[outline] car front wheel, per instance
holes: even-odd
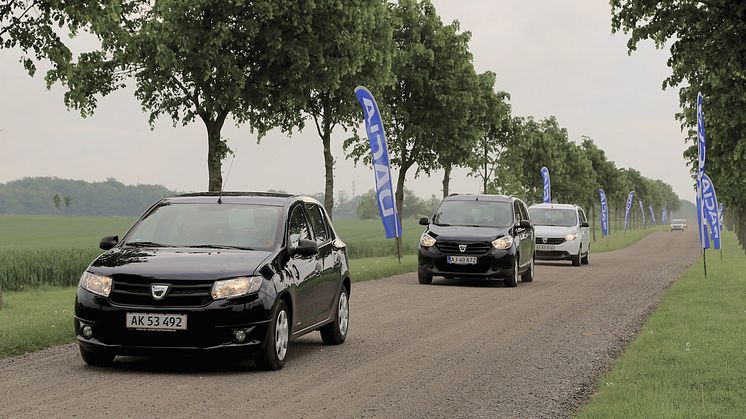
[[[268,325],[263,348],[255,359],[257,366],[263,369],[270,370],[280,370],[284,365],[288,349],[290,324],[287,307],[282,300],[276,306],[273,313],[273,321]]]
[[[587,251],[585,256],[581,258],[581,263],[584,265],[588,265],[590,260],[590,246]]]
[[[334,321],[322,327],[320,331],[323,343],[327,345],[337,345],[342,343],[345,341],[349,325],[349,299],[345,288],[343,287],[338,297],[337,304],[337,308]]]
[[[519,274],[519,265],[518,261],[519,257],[516,253],[514,260],[514,266],[512,271],[510,275],[506,277],[504,281],[505,287],[516,287],[517,285]]]
[[[418,272],[418,280],[420,284],[431,284],[432,282],[432,275],[428,275],[421,272]]]

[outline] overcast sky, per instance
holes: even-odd
[[[542,118],[553,114],[568,131],[572,140],[578,141],[583,134],[591,137],[619,167],[634,167],[647,177],[665,180],[683,198],[693,200],[692,183],[682,155],[684,137],[674,116],[679,109],[676,90],[661,91],[662,81],[670,72],[666,65],[667,51],[657,51],[648,43],[628,57],[624,34],[610,34],[610,11],[607,1],[506,0],[434,0],[444,21],[459,20],[463,29],[473,32],[471,47],[478,72],[489,70],[497,73],[497,89],[510,92],[514,115]],[[0,183],[28,176],[53,176],[93,181],[113,177],[127,184],[157,183],[179,191],[199,191],[207,188],[206,133],[201,122],[175,128],[164,118],[152,132],[131,90],[119,91],[100,101],[95,115],[86,119],[64,107],[62,88],[45,89],[42,73],[31,79],[18,62],[19,52],[0,49]],[[278,189],[302,193],[320,192],[324,189],[323,160],[320,140],[311,128],[290,138],[278,132],[271,133],[259,144],[247,127],[225,126],[223,133],[237,152],[226,190],[255,190]],[[361,193],[373,186],[372,170],[345,160],[342,148],[344,132],[336,133],[332,146],[337,160],[335,189]],[[430,178],[412,179],[406,184],[422,197],[440,193],[441,172]],[[464,170],[454,171],[451,191],[479,192],[479,182],[467,176]]]

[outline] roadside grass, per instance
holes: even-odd
[[[388,277],[393,275],[417,271],[417,255],[404,255],[399,264],[396,257],[384,257],[353,259],[350,260],[350,270],[353,283]]]
[[[733,232],[725,232],[723,239],[723,262],[717,251],[708,251],[707,260],[708,278],[704,279],[701,257],[669,290],[658,308],[610,371],[598,383],[597,392],[579,414],[580,418],[660,418],[687,417],[746,418],[746,369],[743,364],[746,357],[746,274],[746,256],[739,247]]]
[[[601,237],[600,229],[597,233],[597,240],[591,242],[591,251],[594,253],[617,250],[631,245],[653,232],[660,231],[668,231],[668,226],[655,226],[657,227],[634,230],[629,230],[625,232],[614,232],[606,238]],[[676,231],[671,234],[677,233]]]
[[[75,293],[75,287],[58,288],[54,287],[45,287],[21,292],[3,292],[4,306],[0,312],[0,357],[17,355],[55,345],[71,342],[74,336],[73,327],[73,313]]]

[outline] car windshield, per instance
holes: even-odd
[[[578,225],[577,211],[573,209],[541,208],[529,208],[531,220],[535,225],[542,226],[557,226],[570,227]]]
[[[507,202],[483,201],[471,201],[452,200],[443,202],[435,214],[433,220],[433,224],[441,226],[463,226],[486,227],[505,227],[512,226],[514,220],[511,203]]]
[[[231,248],[249,250],[272,250],[277,240],[277,228],[281,219],[282,207],[263,205],[208,204],[164,203],[149,212],[146,217],[136,224],[127,239],[125,245],[130,246],[217,248]]]
[[[673,222],[671,223],[676,224],[682,224],[686,221],[682,219],[675,219],[671,221]]]

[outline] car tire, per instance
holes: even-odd
[[[572,264],[574,266],[580,266],[581,264],[581,256],[580,249],[578,253],[578,254],[572,256],[572,260],[571,258]]]
[[[421,272],[418,272],[418,280],[420,284],[431,284],[433,279],[432,275],[428,275]]]
[[[534,278],[535,257],[531,259],[531,264],[528,270],[521,275],[521,281],[524,282],[532,282]]]
[[[589,264],[590,256],[590,246],[587,251],[585,256],[581,258],[581,262],[583,265],[587,265]]]
[[[345,341],[348,330],[349,322],[349,300],[346,288],[342,286],[342,289],[338,295],[334,319],[332,322],[322,327],[320,330],[322,340],[325,345],[337,345],[341,344]]]
[[[112,364],[115,357],[115,355],[109,353],[103,352],[91,352],[84,349],[80,346],[80,353],[83,360],[87,365],[100,367],[104,366],[108,366]]]
[[[510,275],[504,279],[505,287],[516,287],[517,285],[519,274],[519,268],[518,261],[519,257],[517,254],[514,259],[514,266],[512,271]]]
[[[260,368],[266,370],[278,370],[283,367],[287,356],[290,333],[290,320],[286,304],[280,300],[276,305],[273,311],[272,320],[268,325],[265,337],[265,343],[255,359],[256,365]]]

